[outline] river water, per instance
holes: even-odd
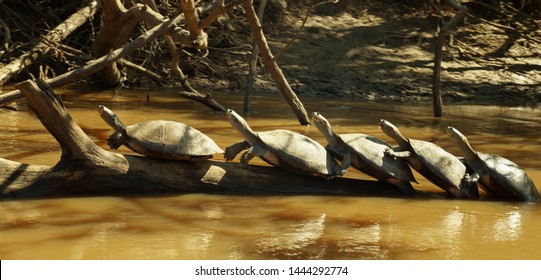
[[[0,259],[541,259],[541,207],[539,203],[502,202],[489,200],[473,201],[430,199],[288,195],[280,196],[243,196],[199,194],[161,196],[86,197],[0,201]],[[445,133],[445,126],[452,125],[467,135],[474,149],[507,157],[524,168],[537,186],[541,186],[541,110],[537,108],[470,105],[447,105],[444,109],[445,118],[432,119],[430,104],[371,103],[347,99],[322,99],[301,97],[308,111],[318,111],[328,119],[338,133],[363,132],[393,142],[378,129],[378,121],[383,117],[398,126],[406,137],[431,141],[458,155],[458,151]],[[126,125],[150,119],[165,119],[181,121],[193,126],[210,136],[223,148],[240,140],[240,135],[230,127],[223,113],[215,113],[198,103],[180,98],[167,91],[122,90],[119,96],[112,97],[110,92],[89,92],[63,95],[65,104],[75,120],[99,146],[106,148],[106,138],[113,131],[98,117],[97,104],[103,104],[114,110]],[[0,110],[0,157],[27,163],[54,165],[59,159],[61,149],[29,110],[16,111]],[[298,131],[324,143],[316,128],[300,126],[281,96],[256,97],[247,118],[254,130],[287,129]],[[240,112],[242,96],[214,94],[224,104]],[[416,173],[416,189],[434,192],[441,191]],[[350,169],[345,177],[372,179],[365,175]],[[132,153],[122,146],[120,153]],[[252,164],[266,164],[255,158]]]

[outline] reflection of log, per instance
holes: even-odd
[[[81,129],[73,120],[60,100],[45,83],[38,81],[39,87],[33,81],[27,81],[18,85],[41,121],[62,147],[62,155],[60,161],[53,167],[27,165],[0,159],[0,197],[25,197],[46,196],[131,194],[144,193],[202,193],[283,194],[331,194],[354,195],[399,196],[399,191],[392,185],[375,181],[365,181],[343,178],[337,178],[329,181],[320,178],[289,173],[277,168],[258,166],[239,167],[237,163],[210,160],[197,163],[155,160],[143,157],[124,155],[104,150],[97,146]]]

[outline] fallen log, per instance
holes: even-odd
[[[0,198],[11,198],[112,195],[182,193],[245,194],[296,194],[382,196],[396,197],[402,195],[394,185],[376,181],[366,181],[347,178],[336,178],[331,180],[288,172],[278,168],[251,165],[241,169],[237,163],[212,160],[200,162],[190,162],[157,160],[139,156],[124,155],[119,153],[107,151],[96,145],[83,131],[72,118],[59,97],[46,83],[40,80],[35,82],[28,80],[16,86],[28,100],[30,106],[45,127],[62,147],[61,159],[54,167],[31,165],[0,159]]]

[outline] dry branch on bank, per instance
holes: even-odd
[[[220,104],[208,93],[201,93],[191,86],[179,65],[179,49],[185,47],[206,50],[208,45],[208,35],[204,30],[222,14],[229,9],[242,4],[247,19],[260,50],[264,50],[263,59],[278,88],[296,115],[302,125],[310,123],[306,110],[282,73],[277,63],[273,59],[257,17],[253,10],[252,1],[234,0],[230,1],[226,4],[224,0],[216,0],[209,4],[208,15],[204,18],[199,18],[199,13],[194,0],[179,0],[176,18],[180,18],[185,25],[185,29],[176,25],[160,30],[164,32],[151,34],[143,43],[160,35],[165,36],[172,55],[170,70],[178,79],[183,89],[178,92],[180,96],[200,102],[215,110],[225,111],[225,107]],[[138,3],[126,8],[121,0],[105,0],[101,2],[101,26],[92,43],[92,54],[95,59],[84,66],[72,71],[57,76],[47,80],[53,88],[68,84],[91,74],[95,74],[100,82],[106,86],[115,87],[121,84],[124,79],[123,74],[117,66],[119,60],[142,46],[142,44],[133,44],[134,41],[140,41],[141,36],[131,42],[130,37],[140,22],[152,27],[151,31],[170,22],[165,16],[161,14],[153,0],[149,0],[142,4]],[[31,60],[27,59],[28,55],[22,56],[20,60],[27,66],[35,62],[38,57],[35,53],[41,54],[50,51],[51,46],[45,43],[40,43],[34,50],[29,53]],[[76,18],[79,25],[86,21],[96,10],[96,1],[91,1],[89,6],[74,14],[71,18]],[[53,41],[58,43],[74,30],[75,24],[58,26],[59,33],[63,28],[67,32],[61,36],[53,36],[45,37],[43,41],[48,42]],[[10,65],[0,68],[0,82],[7,81],[13,74],[21,71],[25,67],[21,66],[15,72]],[[0,104],[8,103],[22,97],[20,91],[12,91],[0,96]],[[130,65],[158,83],[160,78],[144,68],[136,65]],[[2,70],[7,73],[2,80]],[[149,36],[149,32],[145,32],[142,36]],[[91,12],[84,13],[89,8]],[[85,17],[78,15],[82,13]]]
[[[9,79],[25,70],[29,66],[41,60],[43,56],[55,48],[55,45],[58,44],[95,14],[97,7],[97,1],[89,1],[86,5],[41,38],[39,43],[29,51],[17,58],[12,60],[9,64],[5,65],[0,68],[0,86],[4,85]]]
[[[241,169],[237,163],[210,160],[201,162],[192,162],[157,160],[139,156],[131,156],[107,151],[99,147],[88,137],[71,117],[61,100],[46,83],[39,81],[27,81],[18,85],[41,122],[62,147],[62,155],[60,160],[54,167],[30,165],[0,159],[0,197],[7,198],[112,195],[174,193],[253,194],[308,194],[331,195],[384,196],[401,196],[399,190],[393,185],[376,181],[367,181],[344,178],[338,178],[331,180],[288,172],[278,168],[262,166],[249,166]]]
[[[130,42],[123,46],[97,59],[90,61],[86,65],[49,79],[46,82],[52,87],[57,87],[69,84],[92,74],[100,70],[106,65],[110,64],[117,60],[122,58],[141,47],[146,43],[151,40],[166,33],[168,29],[172,27],[182,19],[180,15],[175,18],[167,21],[156,26]],[[24,97],[20,90],[16,90],[4,94],[0,96],[0,105],[5,103]]]

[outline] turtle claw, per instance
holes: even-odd
[[[233,151],[232,147],[227,147],[225,150],[224,155],[224,159],[227,161],[231,161],[235,158],[238,153],[235,153],[235,151]]]
[[[466,194],[471,198],[475,199],[479,198],[479,192],[477,184],[477,180],[479,179],[479,175],[478,173],[474,173],[470,174],[466,173],[461,182],[460,186],[460,190]]]
[[[388,148],[384,150],[384,156],[386,156],[390,157],[394,159],[396,159],[396,156],[393,150],[389,148]]]
[[[253,147],[251,147],[245,152],[241,155],[240,160],[240,167],[243,168],[247,166],[249,161],[255,157],[253,156],[256,156],[259,149],[257,149]]]
[[[472,172],[470,173],[466,173],[464,177],[465,180],[469,182],[476,183],[480,178],[480,174],[477,172]]]
[[[232,161],[241,151],[250,147],[249,143],[245,141],[237,143],[236,143],[226,148],[224,153],[224,157],[226,160],[227,161]]]
[[[239,164],[241,168],[243,168],[247,167],[249,160],[250,160],[249,155],[247,152],[241,155]]]
[[[122,134],[118,133],[119,132],[115,132],[107,138],[107,144],[110,149],[117,150],[124,142],[123,137],[122,139]]]

